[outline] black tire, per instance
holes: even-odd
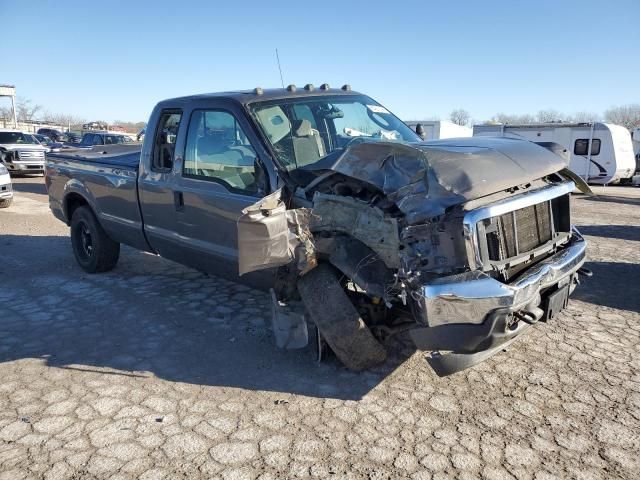
[[[325,263],[320,265],[298,279],[298,290],[308,313],[325,340],[343,364],[348,368],[355,371],[361,371],[372,367],[386,360],[386,351],[384,347],[373,335],[344,291],[333,268]]]
[[[0,200],[0,208],[7,208],[11,205],[13,201],[13,197],[11,197],[9,198]]]
[[[72,247],[76,260],[83,270],[89,273],[98,273],[112,270],[118,262],[120,250],[120,243],[111,240],[101,226],[90,208],[85,205],[76,209],[73,213],[70,230]]]

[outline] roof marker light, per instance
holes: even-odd
[[[262,95],[263,93],[263,89],[261,87],[257,87],[254,89],[254,93],[257,95]]]
[[[346,91],[351,91],[351,86],[348,84],[346,84],[341,87],[341,90]]]
[[[309,91],[313,91],[314,89],[314,88],[313,84],[306,84],[304,88],[305,90]]]
[[[296,92],[297,88],[296,85],[292,84],[291,84],[286,87],[286,89],[287,91],[292,92]]]
[[[330,89],[330,87],[328,83],[325,83],[320,86],[320,89],[326,91]]]

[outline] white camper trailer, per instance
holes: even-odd
[[[458,125],[448,121],[410,121],[405,123],[415,131],[417,125],[422,124],[424,131],[424,140],[434,140],[450,138],[469,137],[473,136],[473,130],[469,127]]]
[[[640,127],[636,127],[632,133],[632,138],[634,154],[636,159],[636,172],[640,173]]]
[[[640,185],[640,127],[636,127],[632,132],[632,137],[633,147],[635,158],[636,163],[635,174],[632,183],[635,185]]]
[[[630,180],[636,168],[631,137],[628,130],[622,126],[605,123],[593,122],[595,123],[562,123],[509,125],[511,124],[485,125],[473,125],[473,136],[509,136],[523,138],[538,143],[556,143],[566,148],[570,158],[568,168],[588,182],[594,184],[603,184],[616,183],[622,180],[626,182]]]

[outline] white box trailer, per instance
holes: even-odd
[[[630,180],[634,173],[636,167],[631,136],[628,130],[624,127],[607,123],[594,122],[586,123],[515,124],[473,125],[473,136],[506,136],[522,138],[538,143],[556,143],[566,148],[569,158],[569,169],[583,178],[587,183],[598,184],[618,183],[622,180],[626,182]]]
[[[450,138],[469,137],[473,136],[473,132],[472,128],[455,124],[448,121],[410,121],[405,123],[415,131],[417,124],[422,124],[425,133],[424,140],[434,140]]]

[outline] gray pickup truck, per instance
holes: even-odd
[[[536,322],[552,320],[566,305],[584,270],[585,242],[570,220],[570,193],[577,187],[586,192],[589,188],[566,168],[567,162],[557,144],[540,145],[524,140],[482,137],[426,142],[384,107],[347,86],[335,89],[322,85],[199,95],[161,101],[153,110],[142,147],[137,146],[96,147],[92,151],[47,154],[46,179],[52,213],[70,226],[71,245],[79,265],[89,273],[110,271],[117,263],[121,243],[215,274],[271,291],[274,335],[279,347],[296,348],[307,346],[310,325],[319,354],[330,348],[348,368],[361,371],[385,360],[385,339],[394,334],[407,331],[418,349],[433,351],[428,361],[440,376],[464,369],[498,351]],[[302,299],[305,315],[284,307],[287,302]]]

